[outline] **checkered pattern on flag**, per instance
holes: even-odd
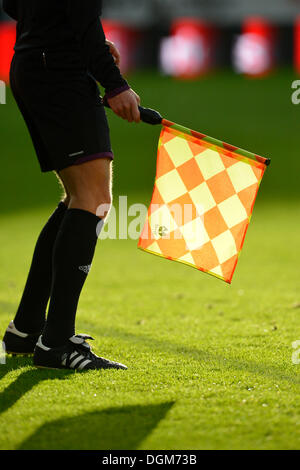
[[[139,240],[139,248],[154,254],[190,265],[230,283],[241,251],[260,183],[269,160],[173,123],[163,120],[163,128],[160,136],[158,153],[156,177],[153,194],[146,221]]]

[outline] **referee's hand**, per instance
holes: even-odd
[[[129,122],[133,122],[140,123],[140,113],[138,107],[140,103],[140,97],[131,89],[125,91],[114,97],[107,100],[111,109],[112,109],[114,113],[125,120]]]

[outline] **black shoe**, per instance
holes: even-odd
[[[41,333],[40,332],[35,334],[29,334],[23,333],[17,330],[15,326],[13,321],[11,321],[7,329],[3,338],[3,341],[5,345],[5,349],[7,354],[20,355],[33,355],[35,346]]]
[[[42,344],[42,337],[40,336],[36,345],[34,353],[33,362],[35,366],[43,368],[80,370],[78,371],[90,370],[107,369],[111,368],[118,369],[128,369],[125,365],[99,357],[92,353],[90,345],[86,341],[86,339],[93,339],[92,337],[84,334],[79,334],[71,337],[65,345],[61,347],[49,348]]]

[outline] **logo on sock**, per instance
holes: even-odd
[[[85,266],[79,266],[79,270],[83,271],[84,273],[89,274],[89,273],[91,269],[91,265],[87,265]]]

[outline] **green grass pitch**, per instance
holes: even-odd
[[[287,69],[265,80],[246,80],[225,71],[196,82],[177,82],[149,72],[130,76],[131,83],[142,96],[143,104],[160,110],[165,117],[189,127],[272,159],[261,186],[241,257],[231,286],[188,267],[143,253],[132,240],[105,240],[98,244],[95,260],[80,302],[77,320],[77,332],[89,333],[96,338],[93,345],[96,353],[128,364],[128,371],[113,371],[77,373],[33,369],[30,359],[8,357],[5,365],[0,363],[0,449],[300,449],[300,404],[299,399],[300,365],[292,362],[293,342],[300,340],[299,247],[300,232],[298,131],[299,107],[292,105],[290,97],[293,74]],[[8,104],[0,107],[1,139],[0,321],[1,335],[15,313],[22,290],[36,237],[45,220],[58,201],[59,191],[54,175],[40,175],[29,138],[9,92]],[[114,196],[128,194],[131,202],[149,203],[155,171],[155,155],[159,129],[144,125],[130,125],[110,115],[113,145],[116,156],[114,168]]]

